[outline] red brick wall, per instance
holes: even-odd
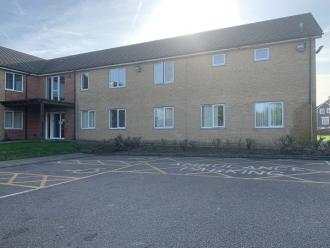
[[[27,76],[27,97],[28,99],[37,98],[45,98],[45,78],[43,77]]]
[[[36,108],[29,108],[27,112],[27,133],[28,139],[41,139],[42,133],[40,121],[40,111],[39,107],[34,107]]]
[[[65,100],[63,101],[68,102],[74,102],[74,75],[73,73],[69,73],[64,75],[65,77],[65,97],[64,95]]]

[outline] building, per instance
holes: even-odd
[[[124,136],[138,136],[146,140],[187,140],[210,141],[217,139],[235,141],[240,139],[251,138],[260,143],[273,143],[282,135],[292,135],[302,142],[307,142],[314,138],[316,132],[315,100],[316,96],[315,69],[315,39],[322,37],[322,30],[310,13],[194,34],[53,59],[46,60],[1,47],[0,52],[0,97],[0,128],[0,139],[64,139],[99,140],[110,139],[120,134]]]
[[[318,106],[317,106],[316,110],[317,120],[317,128],[318,134],[330,134],[330,96],[329,99]]]

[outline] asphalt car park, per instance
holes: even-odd
[[[0,168],[0,247],[330,247],[330,162],[321,160],[259,159],[181,157],[107,156],[89,156],[79,158],[4,167]]]

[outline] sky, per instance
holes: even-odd
[[[330,5],[330,0],[297,0],[293,1],[283,0],[152,0],[9,0],[0,0],[0,45],[47,59],[136,43],[208,30],[227,27],[286,16],[310,12],[314,15],[324,32],[323,38],[316,41],[318,46],[325,46],[317,56],[317,104],[325,101],[330,95],[330,19],[329,15]]]

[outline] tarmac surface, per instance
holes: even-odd
[[[186,157],[109,156],[89,156],[74,158],[59,158],[51,161],[44,161],[28,163],[8,163],[8,167],[2,163],[0,170],[0,247],[184,247],[330,247],[330,161],[315,160],[214,158]]]

